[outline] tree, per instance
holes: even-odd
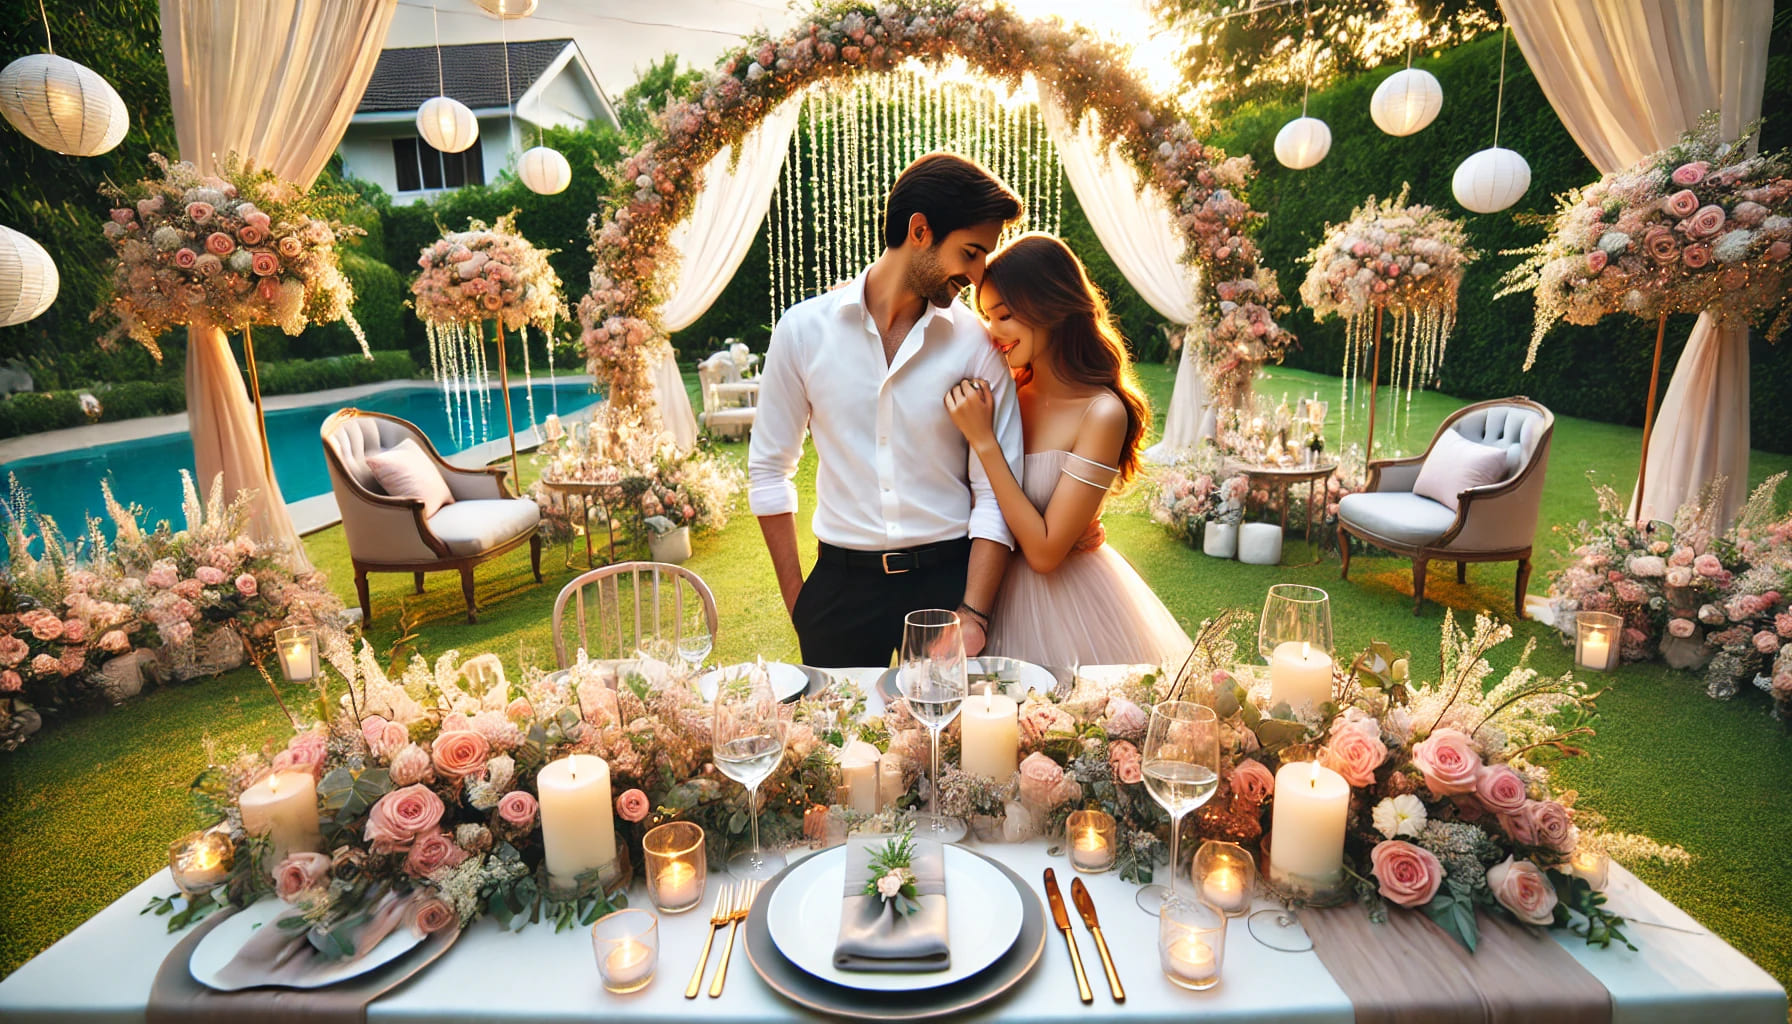
[[[623,94],[616,110],[621,129],[632,150],[639,147],[656,135],[652,125],[652,117],[662,111],[670,100],[689,98],[704,77],[704,72],[693,68],[678,72],[678,55],[669,53],[661,60],[651,64]]]

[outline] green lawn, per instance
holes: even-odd
[[[204,764],[205,744],[257,744],[283,727],[273,699],[255,674],[241,671],[218,679],[162,689],[125,708],[54,723],[23,749],[0,757],[0,856],[8,882],[0,890],[0,973],[9,972],[126,891],[164,862],[169,841],[202,823],[188,806],[185,787]],[[1765,698],[1751,691],[1730,704],[1708,700],[1699,679],[1641,665],[1611,675],[1599,734],[1588,743],[1594,756],[1564,766],[1560,777],[1620,828],[1684,846],[1698,858],[1690,868],[1637,873],[1785,983],[1792,982],[1792,891],[1792,738],[1768,716]],[[1227,605],[1257,606],[1269,583],[1307,582],[1330,590],[1339,649],[1354,650],[1377,638],[1414,652],[1414,670],[1434,677],[1443,605],[1511,616],[1512,565],[1471,565],[1466,586],[1442,565],[1432,575],[1424,615],[1412,616],[1408,564],[1388,557],[1357,556],[1349,583],[1339,583],[1336,559],[1306,568],[1257,567],[1206,558],[1175,543],[1140,513],[1136,495],[1115,501],[1107,520],[1110,542],[1130,558],[1178,617],[1191,624]],[[552,660],[549,617],[555,592],[572,576],[555,546],[544,554],[545,585],[532,582],[525,550],[480,568],[481,624],[465,625],[458,585],[451,575],[432,577],[426,595],[410,597],[408,576],[374,576],[374,644],[389,645],[402,601],[420,616],[424,652],[494,650],[510,664]],[[743,507],[723,532],[695,539],[689,564],[715,590],[722,613],[716,657],[796,657],[796,648],[755,523]],[[1570,524],[1596,511],[1586,475],[1627,487],[1639,461],[1639,430],[1577,420],[1558,420],[1544,507],[1545,523]],[[1403,438],[1390,436],[1385,391],[1380,445],[1418,451],[1458,400],[1435,394],[1419,395]],[[1337,448],[1337,379],[1273,369],[1259,388],[1266,395],[1319,393],[1333,402],[1332,447]],[[339,528],[307,538],[308,551],[352,603],[352,578]],[[1540,640],[1536,664],[1547,673],[1567,670],[1571,658],[1552,630],[1527,622],[1502,657],[1515,658],[1523,637]],[[1547,573],[1562,564],[1562,540],[1543,529],[1531,590],[1541,592]],[[1163,367],[1147,366],[1140,373],[1160,406],[1168,400],[1172,378]],[[1753,453],[1753,479],[1792,467],[1792,457]],[[807,504],[813,495],[813,458],[805,459],[798,483]],[[803,549],[814,550],[805,515],[800,517]],[[744,459],[744,445],[723,448]]]

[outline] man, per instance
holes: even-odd
[[[1024,445],[1011,378],[977,317],[955,299],[961,290],[980,281],[985,261],[1006,224],[1020,216],[1020,200],[987,170],[955,155],[934,152],[915,161],[899,177],[886,200],[884,253],[849,284],[793,306],[779,321],[767,354],[749,456],[750,504],[759,521],[806,664],[819,667],[884,666],[900,645],[904,615],[917,608],[957,608],[968,656],[980,652],[1013,542],[984,472],[942,406],[942,396],[964,378],[993,382],[996,436],[1018,478]],[[818,454],[814,529],[820,550],[807,581],[803,578],[796,541],[794,477],[807,427]]]

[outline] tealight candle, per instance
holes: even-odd
[[[1239,872],[1231,868],[1220,868],[1206,876],[1201,883],[1203,899],[1223,909],[1229,909],[1237,903],[1243,892],[1242,879]]]
[[[1307,641],[1286,641],[1276,646],[1270,663],[1271,705],[1285,702],[1297,710],[1306,704],[1316,708],[1331,699],[1333,661],[1327,652],[1315,648]]]
[[[311,631],[302,627],[285,627],[275,631],[275,639],[281,671],[285,679],[292,682],[305,682],[316,677],[318,670],[318,653],[316,640]]]
[[[1234,843],[1210,839],[1202,843],[1193,861],[1192,879],[1202,898],[1228,916],[1238,916],[1249,910],[1255,883],[1255,865],[1250,853]]]
[[[601,980],[605,988],[614,993],[624,994],[640,990],[652,980],[657,963],[658,949],[657,921],[650,912],[639,909],[623,909],[604,916],[594,923],[592,933],[593,948]]]
[[[1081,873],[1098,873],[1110,870],[1116,855],[1115,822],[1111,815],[1099,810],[1075,811],[1067,818],[1066,827],[1071,846],[1070,857],[1073,867]]]
[[[1591,849],[1577,849],[1570,858],[1570,870],[1573,875],[1583,879],[1595,890],[1603,890],[1608,883],[1610,864],[1610,858],[1604,851]]]
[[[234,852],[227,834],[215,831],[193,832],[170,846],[170,871],[176,886],[184,893],[191,896],[210,890],[227,878],[233,865]]]
[[[675,821],[657,825],[643,836],[644,870],[652,902],[662,913],[676,913],[688,910],[700,903],[706,883],[707,863],[704,834],[701,827],[687,821]]]
[[[265,835],[268,839],[275,864],[289,853],[315,851],[321,846],[318,805],[314,778],[308,771],[285,771],[271,773],[242,793],[239,799],[239,809],[245,831],[251,835]]]
[[[1204,902],[1175,898],[1165,902],[1160,912],[1159,945],[1161,967],[1168,980],[1184,988],[1199,990],[1211,988],[1218,983],[1222,963],[1227,917],[1216,908]]]

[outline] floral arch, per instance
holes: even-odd
[[[1272,313],[1282,301],[1273,272],[1258,265],[1258,250],[1246,231],[1261,215],[1238,195],[1254,173],[1250,157],[1231,157],[1200,142],[1174,105],[1154,97],[1130,71],[1119,47],[1082,38],[1070,25],[1020,17],[1003,5],[918,2],[900,5],[843,4],[824,7],[776,38],[759,35],[722,59],[689,101],[670,104],[656,121],[661,136],[612,169],[615,203],[607,219],[591,228],[595,261],[589,293],[578,303],[585,351],[593,373],[609,382],[613,405],[653,410],[651,369],[666,351],[660,313],[680,255],[669,240],[674,227],[690,213],[703,184],[702,171],[718,153],[741,140],[785,100],[816,85],[892,71],[912,58],[935,67],[960,57],[977,73],[1016,89],[1029,72],[1074,126],[1093,111],[1100,135],[1132,165],[1141,181],[1162,190],[1187,247],[1182,258],[1213,284],[1202,300],[1210,322],[1200,333],[1216,375],[1249,374],[1266,359],[1278,358],[1292,336],[1275,326]]]

